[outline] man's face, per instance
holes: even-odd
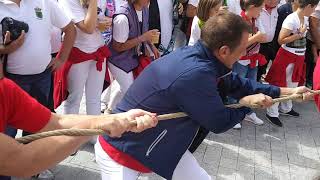
[[[226,66],[231,69],[234,63],[238,61],[241,56],[245,55],[246,51],[247,44],[248,42],[249,34],[248,32],[244,32],[242,35],[242,37],[239,45],[240,46],[236,47],[232,52],[228,46],[224,46],[219,49],[218,52],[215,53],[219,60]]]

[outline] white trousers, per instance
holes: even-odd
[[[291,100],[290,100],[286,102],[276,103],[269,108],[267,108],[267,114],[272,117],[279,117],[279,108],[282,113],[287,113],[291,111],[293,106]],[[287,87],[292,88],[298,87],[298,84],[300,83],[292,82],[292,76],[294,68],[294,64],[292,63],[293,64],[289,64],[286,69],[286,77]]]
[[[96,161],[100,167],[101,171],[102,180],[136,180],[140,174],[139,172],[125,167],[113,161],[103,149],[98,141],[95,146]],[[211,176],[199,165],[197,161],[192,154],[187,150],[179,162],[173,174],[172,180],[211,180]],[[166,162],[161,162],[164,163]]]
[[[106,66],[105,61],[102,66],[103,68],[101,72],[96,69],[96,61],[92,60],[80,63],[72,65],[67,77],[68,85],[68,90],[69,94],[67,99],[64,104],[64,114],[78,114],[79,112],[80,104],[83,94],[85,88],[86,106],[86,110],[87,114],[92,115],[101,115],[100,103],[100,99],[103,87],[104,80],[105,76]]]
[[[121,100],[124,96],[127,91],[133,82],[134,80],[133,73],[131,72],[127,73],[119,68],[110,63],[108,63],[108,66],[111,73],[114,78],[118,83],[120,88],[117,88],[114,93],[111,93],[110,100],[108,104],[108,108],[110,109],[114,109],[115,107]]]

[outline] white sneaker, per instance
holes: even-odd
[[[108,108],[106,110],[105,108],[104,115],[107,115],[112,114],[112,110]]]
[[[244,119],[245,120],[255,124],[256,125],[263,125],[264,123],[261,119],[257,117],[256,113],[252,113],[249,115],[247,114]]]
[[[44,171],[39,174],[35,176],[33,176],[34,179],[41,180],[53,180],[54,178],[54,177],[53,173],[49,170],[46,170]]]
[[[237,124],[232,128],[235,129],[241,129],[241,124],[239,123]]]

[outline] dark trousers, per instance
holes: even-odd
[[[312,87],[313,81],[313,74],[315,66],[314,57],[312,50],[312,48],[313,42],[308,39],[307,40],[307,48],[305,56],[306,70],[306,85]]]
[[[0,176],[0,180],[11,180],[11,177],[7,176]]]
[[[260,49],[259,53],[260,53],[265,56],[266,59],[268,63],[267,64],[263,66],[259,66],[258,69],[257,77],[257,81],[261,81],[261,79],[262,75],[266,73],[267,66],[270,60],[273,61],[275,58],[277,51],[278,50],[274,44],[274,42],[269,42],[271,43],[264,43],[260,45]]]
[[[192,153],[194,153],[196,150],[201,144],[206,137],[209,133],[210,131],[204,128],[205,127],[200,127],[197,134],[192,143],[190,147],[189,146],[189,151]]]
[[[48,102],[49,94],[51,86],[51,77],[52,77],[50,68],[48,69],[43,72],[39,74],[33,75],[20,75],[7,73],[7,78],[11,79],[13,81],[19,86],[26,92],[37,100],[38,102],[47,107],[48,106]],[[14,138],[18,130],[13,128],[9,127],[6,130],[6,134]],[[27,132],[23,132],[23,136],[31,134]]]
[[[54,76],[52,72],[51,80],[51,84],[49,93],[48,100],[47,108],[48,108],[52,111],[50,112],[55,112],[54,109],[54,102],[53,98],[54,82]],[[57,54],[58,53],[55,53],[51,54],[52,58],[55,58]]]

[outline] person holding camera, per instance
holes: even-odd
[[[59,68],[65,61],[69,54],[75,38],[75,29],[70,18],[68,18],[55,0],[42,1],[40,0],[29,1],[13,0],[4,0],[0,2],[0,15],[1,27],[0,32],[3,36],[0,43],[2,43],[0,50],[0,54],[6,54],[7,58],[6,65],[5,64],[6,77],[12,80],[16,83],[29,94],[39,101],[42,105],[47,106],[51,83],[51,72]],[[61,51],[60,56],[52,60],[51,55],[51,46],[50,39],[51,29],[52,25],[62,30],[65,33],[63,45]],[[16,135],[16,129],[8,129],[7,134],[13,137]]]

